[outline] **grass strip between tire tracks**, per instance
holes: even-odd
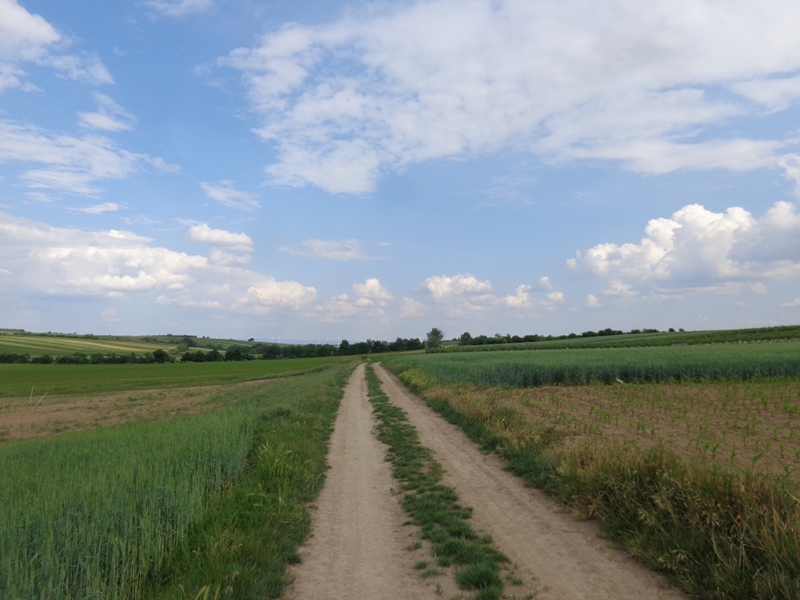
[[[421,527],[421,537],[430,541],[439,567],[455,566],[457,582],[462,589],[478,590],[477,599],[492,600],[502,597],[504,582],[500,575],[500,565],[508,562],[508,558],[493,547],[490,536],[481,536],[473,530],[467,522],[471,515],[471,509],[460,505],[455,490],[442,484],[442,467],[432,456],[430,451],[421,444],[415,429],[409,424],[403,411],[389,402],[373,369],[370,365],[367,370],[368,395],[379,421],[377,438],[389,446],[387,455],[392,465],[393,475],[400,483],[404,494],[402,505],[415,524]]]

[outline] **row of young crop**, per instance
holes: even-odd
[[[51,600],[81,598],[124,599],[135,597],[160,598],[215,597],[228,586],[240,598],[276,597],[280,593],[285,565],[296,556],[294,548],[307,533],[309,518],[303,505],[317,493],[325,468],[325,446],[348,367],[336,367],[303,376],[243,389],[225,400],[229,407],[200,415],[180,417],[158,422],[141,422],[81,433],[0,444],[0,597],[12,599],[45,598]]]
[[[494,343],[483,345],[464,345],[430,348],[429,353],[485,352],[504,351],[568,349],[619,348],[636,348],[666,346],[677,346],[795,341],[800,339],[800,326],[782,326],[776,327],[733,330],[651,334],[645,335],[635,334],[631,335],[611,336],[606,339],[595,337],[583,338],[579,336],[553,341],[525,343]]]

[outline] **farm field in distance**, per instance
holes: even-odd
[[[85,429],[143,419],[155,419],[184,414],[193,414],[214,409],[221,404],[216,398],[229,387],[251,386],[260,381],[294,375],[342,362],[340,357],[324,358],[182,364],[178,363],[133,365],[0,365],[0,441]]]
[[[92,354],[97,352],[122,354],[151,352],[158,349],[170,351],[175,349],[184,336],[123,336],[82,334],[37,333],[17,330],[0,330],[0,353],[29,353],[35,355],[47,354],[54,356],[60,356],[78,353]],[[204,338],[189,337],[203,345],[214,346],[226,346],[233,343],[247,346],[250,342]]]

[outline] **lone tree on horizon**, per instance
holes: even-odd
[[[427,333],[427,344],[428,348],[436,348],[440,346],[444,337],[444,333],[439,329],[434,326],[431,331]]]

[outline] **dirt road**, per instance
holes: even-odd
[[[516,575],[522,579],[526,587],[534,585],[537,600],[576,600],[580,599],[607,600],[685,600],[687,596],[666,587],[662,578],[626,556],[624,552],[611,548],[606,540],[599,537],[597,524],[578,521],[542,492],[524,486],[520,479],[504,470],[502,462],[497,456],[484,454],[457,428],[432,411],[423,400],[413,395],[393,376],[380,366],[375,367],[390,400],[405,411],[411,424],[416,428],[422,444],[431,449],[446,471],[444,483],[457,490],[461,503],[474,508],[472,524],[475,529],[492,535],[496,546],[518,566]],[[519,594],[517,590],[509,586],[506,594]]]
[[[404,410],[420,438],[446,470],[443,483],[457,489],[460,503],[474,509],[471,525],[481,533],[491,535],[498,549],[508,556],[515,565],[514,574],[524,582],[521,587],[507,585],[506,596],[534,597],[540,600],[686,600],[686,596],[668,587],[661,577],[632,560],[599,536],[596,524],[577,521],[543,493],[524,486],[520,479],[505,471],[498,457],[482,453],[460,430],[437,415],[422,400],[408,392],[397,379],[378,365],[376,370],[391,401]],[[411,527],[402,525],[407,519],[393,491],[389,464],[384,461],[385,446],[374,438],[374,423],[361,364],[349,381],[332,437],[329,458],[331,467],[314,514],[314,533],[310,543],[300,550],[303,562],[292,570],[296,582],[288,588],[286,596],[294,600],[317,599],[374,599],[451,598],[458,593],[452,581],[440,578],[441,591],[422,579],[412,565],[421,560],[432,561],[421,549],[410,553]]]
[[[363,364],[355,370],[346,388],[331,440],[329,459],[330,469],[313,514],[313,538],[299,551],[303,561],[291,570],[296,582],[287,589],[286,597],[301,600],[326,600],[343,599],[362,600],[437,598],[435,588],[420,577],[420,571],[414,569],[414,563],[430,558],[419,552],[411,552],[406,549],[413,541],[411,528],[402,524],[408,519],[392,490],[394,484],[389,463],[385,461],[386,447],[372,434],[375,423],[368,399]]]

